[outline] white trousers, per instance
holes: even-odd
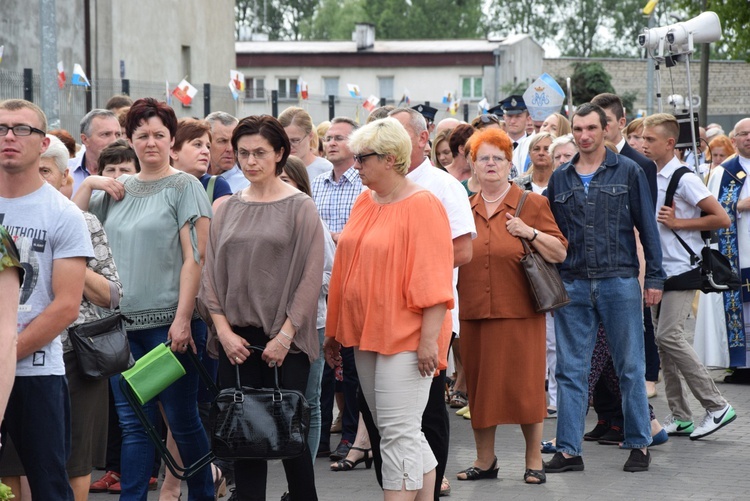
[[[380,448],[383,461],[382,469],[383,489],[401,491],[404,486],[408,490],[420,490],[423,485],[423,475],[434,469],[438,465],[435,457],[421,430],[422,415],[425,409],[433,376],[422,377],[419,372],[416,352],[403,352],[393,355],[384,355],[369,351],[361,351],[355,347],[354,354],[361,388],[381,437]]]

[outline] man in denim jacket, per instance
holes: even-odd
[[[631,449],[624,471],[647,471],[651,460],[647,448],[651,441],[648,404],[644,384],[645,370],[643,337],[642,300],[649,306],[660,302],[663,288],[662,252],[646,175],[636,163],[607,149],[604,144],[607,127],[606,115],[600,107],[589,103],[579,107],[573,118],[573,133],[580,153],[552,174],[547,191],[552,211],[561,230],[569,242],[568,256],[560,267],[560,273],[572,302],[555,313],[557,349],[558,412],[557,453],[545,466],[547,473],[583,470],[582,445],[588,396],[587,379],[599,321],[603,324],[620,384],[623,402],[625,439],[622,448]],[[638,278],[639,267],[634,229],[638,230],[646,261],[645,291],[642,299]]]

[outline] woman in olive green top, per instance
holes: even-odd
[[[205,326],[194,313],[194,299],[197,294],[211,210],[207,195],[197,178],[172,168],[168,161],[178,123],[174,111],[162,102],[147,98],[135,101],[126,118],[126,134],[140,162],[141,170],[137,175],[124,175],[117,179],[89,177],[79,188],[73,200],[82,208],[95,214],[104,225],[123,285],[121,311],[135,322],[127,328],[133,356],[138,359],[157,345],[171,339],[173,349],[180,360],[188,348],[200,355],[205,348],[206,336]],[[192,464],[208,451],[208,441],[199,419],[196,400],[198,375],[190,361],[182,360],[188,374],[158,395],[184,464]],[[123,436],[121,459],[121,499],[146,499],[154,448],[116,383],[112,387]],[[214,500],[214,492],[210,467],[205,467],[187,481],[191,500]],[[156,420],[156,401],[150,401],[143,408],[151,419]],[[92,188],[105,191],[96,193],[89,199]]]
[[[3,226],[0,226],[0,290],[4,292],[0,296],[0,423],[5,412],[6,405],[12,388],[15,376],[16,356],[17,315],[20,286],[23,278],[23,269],[19,261],[18,252],[12,239]]]

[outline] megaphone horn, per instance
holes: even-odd
[[[715,12],[707,11],[694,18],[684,22],[674,24],[665,36],[670,45],[685,49],[692,52],[695,43],[712,43],[722,38],[722,30],[719,17]]]

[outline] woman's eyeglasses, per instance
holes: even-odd
[[[354,160],[361,165],[366,158],[371,156],[380,155],[376,152],[366,154],[362,155],[356,155],[358,154],[353,155]]]

